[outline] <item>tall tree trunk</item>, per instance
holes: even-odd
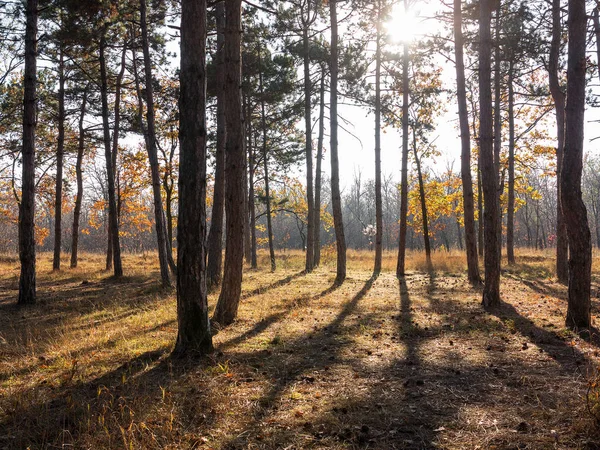
[[[76,164],[75,169],[76,169],[77,189],[73,218],[72,233],[71,257],[70,268],[76,268],[78,263],[78,251],[79,231],[81,211],[83,196],[83,175],[82,166],[85,147],[85,136],[84,121],[87,105],[88,92],[89,86],[84,89],[78,125],[79,127],[78,147]]]
[[[243,153],[243,164],[244,168],[243,179],[243,197],[244,201],[243,208],[244,230],[244,253],[246,263],[251,265],[252,255],[252,242],[250,228],[249,199],[249,181],[248,160],[249,156],[247,151],[246,128],[245,124],[242,129],[243,136],[242,140],[244,148]],[[246,98],[242,93],[242,111],[246,111]],[[245,123],[245,116],[242,123]]]
[[[64,152],[65,130],[65,77],[64,56],[62,46],[59,50],[59,64],[58,68],[59,76],[58,107],[58,128],[57,151],[57,163],[55,193],[55,210],[54,233],[54,241],[53,270],[57,271],[61,269],[60,261],[62,242],[62,220],[63,174]]]
[[[265,188],[266,216],[269,251],[270,255],[271,271],[276,271],[276,263],[274,250],[271,203],[269,178],[268,165],[267,136],[266,114],[265,103],[265,95],[263,82],[262,67],[259,73],[259,86],[261,97],[261,106],[262,140],[262,150]],[[261,51],[259,48],[259,65],[262,66],[260,53]]]
[[[156,132],[155,127],[155,114],[152,69],[152,63],[150,53],[147,25],[146,0],[140,0],[140,18],[142,37],[142,46],[144,58],[145,86],[146,99],[147,139],[147,143],[146,147],[150,164],[156,229],[159,263],[162,285],[166,287],[170,287],[171,283],[169,271],[166,222],[164,214],[161,189],[160,167],[159,167]]]
[[[103,139],[105,148],[105,152],[107,179],[107,185],[109,205],[109,231],[111,242],[114,276],[119,277],[123,276],[120,248],[115,182],[115,168],[113,164],[114,158],[111,149],[108,98],[108,80],[105,55],[106,45],[106,26],[101,35],[99,50],[100,73],[101,79],[101,97],[102,109],[103,131]],[[115,116],[115,130],[117,132],[118,120]],[[115,112],[118,108],[117,101],[115,101]],[[116,98],[120,98],[117,94]]]
[[[568,259],[568,236],[562,208],[561,177],[562,171],[565,140],[565,114],[566,96],[561,88],[558,75],[562,29],[561,18],[561,0],[552,0],[552,35],[548,69],[550,91],[554,101],[556,117],[557,133],[557,148],[556,152],[557,164],[556,175],[557,173],[557,220],[556,233],[557,237],[556,260],[556,271],[559,282],[564,283],[568,283],[569,272]]]
[[[498,245],[499,240],[498,236],[501,232],[499,220],[498,175],[494,159],[491,80],[491,48],[492,42],[490,29],[491,19],[491,0],[481,0],[480,4],[479,45],[479,85],[480,107],[480,157],[482,177],[482,185],[485,205],[484,214],[484,227],[485,249],[484,261],[485,271],[485,281],[482,304],[486,307],[494,307],[500,304],[500,257]]]
[[[413,152],[415,159],[419,186],[420,200],[422,216],[424,243],[426,257],[426,261],[429,271],[433,270],[431,255],[431,246],[429,232],[428,216],[427,211],[425,193],[423,176],[422,174],[420,160],[417,150],[416,134],[413,131]]]
[[[404,41],[403,48],[403,53],[402,68],[403,72],[402,79],[402,90],[403,94],[402,113],[402,156],[401,179],[401,194],[400,217],[399,244],[399,249],[396,274],[398,278],[405,275],[405,266],[406,244],[408,207],[408,164],[409,142],[409,119],[408,115],[409,99],[409,43]],[[406,13],[408,9],[408,0],[404,0],[404,7]]]
[[[478,176],[477,180],[478,188],[478,253],[479,257],[484,257],[484,239],[483,200],[483,193],[481,177],[481,169],[480,158],[478,158]]]
[[[252,144],[252,137],[251,120],[248,114],[246,117],[248,122],[248,142],[247,146],[249,154],[249,185],[248,206],[250,218],[251,251],[251,269],[257,269],[257,250],[256,227],[256,218],[254,181],[256,166],[254,146]]]
[[[18,305],[34,304],[36,300],[36,256],[34,223],[35,219],[35,144],[36,122],[37,58],[38,4],[38,0],[27,0],[26,9],[25,52],[24,85],[23,132],[22,163],[22,193],[19,208],[19,253],[21,268],[20,272]]]
[[[382,2],[379,0],[378,7],[376,44],[375,71],[375,211],[376,221],[374,273],[375,277],[381,273],[383,246],[383,212],[382,193],[381,170],[381,58],[381,45],[382,7]]]
[[[178,333],[174,353],[180,355],[206,354],[212,351],[212,339],[208,314],[206,279],[206,142],[207,135],[206,124],[206,64],[205,59],[206,49],[207,19],[206,0],[182,0],[180,87],[179,112],[180,118],[180,157],[178,239],[177,264],[177,305]]]
[[[314,267],[319,266],[321,253],[321,197],[322,163],[323,155],[324,133],[325,105],[325,70],[323,69],[321,74],[320,91],[319,124],[319,129],[316,160],[315,181],[314,221],[315,225],[314,230],[315,237],[314,242]]]
[[[225,109],[227,137],[225,158],[226,192],[225,206],[226,210],[226,248],[222,288],[214,314],[214,320],[223,325],[228,325],[236,318],[241,292],[241,287],[244,252],[243,246],[244,228],[244,189],[243,182],[245,168],[243,164],[244,156],[241,93],[241,0],[230,0],[225,3],[226,15],[226,22],[224,46],[225,72]]]
[[[330,89],[330,144],[331,166],[331,191],[334,226],[336,239],[337,261],[336,277],[333,284],[339,285],[343,283],[346,277],[346,243],[344,229],[340,188],[339,181],[338,131],[338,102],[339,52],[338,48],[339,42],[338,32],[337,5],[337,0],[330,0],[331,42],[331,55],[330,70],[331,74]]]
[[[217,40],[216,65],[217,77],[217,133],[214,190],[212,212],[208,243],[207,281],[209,290],[221,282],[223,258],[223,236],[225,193],[225,150],[226,140],[225,105],[224,48],[225,16],[225,7],[224,2],[217,2],[215,6],[216,10]]]
[[[303,26],[303,53],[304,87],[304,103],[305,137],[306,175],[307,215],[307,241],[305,259],[305,272],[310,273],[314,267],[315,222],[314,221],[314,202],[313,179],[312,130],[312,113],[311,99],[312,87],[310,75],[310,54],[309,37],[310,15],[310,0],[305,2],[307,10],[306,17],[302,16]]]
[[[514,222],[515,200],[515,129],[514,106],[514,64],[511,59],[509,67],[508,82],[508,104],[509,134],[508,176],[508,194],[507,217],[507,233],[506,240],[508,263],[515,264],[514,243]]]
[[[585,205],[582,198],[581,182],[583,163],[586,59],[586,0],[569,0],[568,42],[568,72],[566,118],[566,136],[561,180],[562,194],[562,203],[569,241],[570,254],[569,265],[568,306],[565,326],[576,329],[588,329],[591,325],[591,303],[590,299],[592,254],[590,233]]]
[[[479,285],[481,281],[479,270],[475,229],[473,184],[471,172],[471,144],[467,104],[464,58],[464,39],[462,31],[462,0],[454,0],[454,29],[457,83],[457,96],[459,115],[461,139],[461,173],[463,193],[465,240],[469,282],[474,285]],[[460,237],[460,227],[458,231]]]
[[[502,88],[501,84],[502,76],[501,40],[502,14],[502,0],[494,0],[496,7],[495,16],[495,38],[493,43],[494,47],[494,89],[493,134],[493,146],[494,168],[496,174],[497,194],[498,201],[497,204],[498,211],[496,220],[499,222],[497,226],[500,231],[497,236],[498,241],[497,244],[500,261],[501,261],[502,243],[502,208],[499,199],[502,193],[503,187],[499,181],[500,173],[500,156],[502,144]]]

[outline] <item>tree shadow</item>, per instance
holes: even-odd
[[[269,284],[265,286],[261,286],[255,289],[245,293],[244,292],[241,298],[244,299],[263,294],[273,289],[284,286],[290,283],[296,279],[308,274],[304,271],[300,271],[300,272],[290,275],[282,279]]]
[[[343,307],[336,317],[325,326],[306,336],[302,336],[295,340],[285,344],[285,354],[290,356],[284,364],[281,360],[269,375],[274,378],[272,386],[257,402],[257,407],[243,434],[226,442],[222,448],[238,448],[243,447],[252,434],[259,435],[262,422],[277,409],[277,404],[286,390],[296,383],[301,382],[313,382],[316,377],[326,373],[330,374],[330,366],[343,364],[353,366],[360,366],[360,360],[355,357],[344,357],[340,354],[351,343],[347,341],[340,341],[341,328],[343,323],[356,308],[361,299],[363,299],[372,287],[377,277],[370,277],[362,287]],[[258,363],[256,354],[246,354],[235,353],[225,355],[239,362],[254,364]],[[312,298],[320,298],[336,290],[339,286],[334,285]],[[312,374],[303,376],[306,373]]]

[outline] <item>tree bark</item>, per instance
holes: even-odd
[[[307,241],[305,259],[305,271],[308,273],[312,272],[314,265],[314,249],[315,239],[314,204],[312,140],[312,113],[311,99],[312,87],[310,75],[310,54],[309,37],[310,15],[310,0],[305,2],[307,11],[306,16],[302,18],[303,24],[303,37],[302,35],[303,49],[304,92],[305,145],[306,167],[307,224]]]
[[[36,303],[36,256],[34,223],[35,219],[35,150],[36,121],[37,59],[38,5],[38,0],[27,0],[26,9],[25,50],[23,128],[22,165],[22,193],[19,208],[19,254],[21,267],[19,284],[18,305],[24,305]]]
[[[382,264],[382,256],[383,250],[382,246],[383,236],[383,210],[382,193],[381,170],[381,58],[381,48],[382,4],[381,0],[378,1],[378,13],[376,29],[375,84],[375,209],[376,223],[375,246],[375,257],[373,274],[376,276],[380,275]]]
[[[400,217],[399,244],[399,249],[396,274],[398,278],[405,275],[405,266],[406,244],[408,207],[408,165],[409,143],[409,119],[408,115],[409,99],[409,42],[403,43],[403,53],[402,68],[403,72],[402,81],[402,91],[403,95],[402,112],[402,156],[401,179],[401,194]],[[408,9],[408,0],[404,0],[404,5],[405,13]]]
[[[337,0],[330,0],[331,42],[331,55],[330,70],[331,74],[330,91],[330,143],[331,165],[331,190],[334,225],[336,238],[337,260],[336,278],[333,284],[338,285],[343,283],[346,277],[346,243],[344,229],[341,198],[339,182],[338,130],[338,85],[339,69],[338,30],[337,7]]]
[[[244,232],[244,189],[243,182],[245,168],[243,164],[244,156],[241,92],[241,0],[230,0],[225,3],[226,15],[226,22],[224,46],[225,70],[225,111],[227,136],[225,161],[226,191],[225,207],[226,211],[226,248],[222,288],[214,314],[214,320],[223,325],[228,325],[236,319],[241,292],[242,275],[244,252],[243,246]]]
[[[496,7],[495,16],[495,38],[493,43],[494,47],[494,88],[493,137],[494,169],[496,174],[497,194],[497,208],[498,210],[496,219],[498,222],[497,226],[499,231],[497,237],[498,241],[497,244],[499,257],[501,262],[502,242],[502,208],[499,200],[502,193],[503,187],[499,181],[500,173],[500,156],[502,144],[502,88],[501,84],[502,74],[502,64],[500,43],[501,39],[500,35],[502,24],[502,0],[494,0]]]
[[[417,152],[416,134],[413,131],[413,152],[415,159],[419,186],[420,200],[422,216],[424,243],[426,257],[426,261],[429,271],[433,270],[431,255],[431,246],[429,234],[429,229],[428,218],[425,195],[424,183],[419,156]]]
[[[170,287],[171,283],[168,258],[166,220],[164,214],[161,189],[160,168],[159,166],[155,122],[154,93],[152,71],[152,63],[150,53],[147,24],[147,12],[146,0],[140,0],[140,18],[142,37],[142,46],[144,58],[145,86],[146,99],[147,139],[146,146],[151,172],[155,221],[157,240],[159,263],[162,285],[166,287]]]
[[[267,136],[266,114],[265,103],[265,95],[263,82],[262,67],[261,68],[259,74],[259,86],[261,97],[261,116],[263,140],[262,141],[262,150],[264,174],[266,213],[268,240],[270,259],[272,273],[276,270],[276,262],[275,258],[272,222],[272,215],[269,178],[268,165]],[[259,65],[263,66],[261,62],[261,52],[259,48]]]
[[[226,140],[225,107],[224,100],[225,96],[224,67],[224,51],[225,9],[224,1],[215,4],[216,12],[217,40],[216,62],[217,80],[217,133],[215,171],[214,193],[211,220],[208,243],[208,252],[207,279],[209,291],[212,287],[219,285],[221,281],[223,260],[223,236],[225,193],[225,150]]]
[[[506,240],[508,264],[515,264],[514,243],[514,222],[515,200],[515,129],[514,106],[514,65],[512,59],[509,66],[508,83],[508,104],[509,138],[508,173],[508,194],[507,217],[507,233]]]
[[[319,124],[319,130],[316,159],[315,182],[314,221],[315,225],[314,232],[315,236],[314,249],[314,266],[316,267],[320,265],[321,250],[321,197],[322,163],[323,155],[324,133],[325,105],[325,70],[323,69],[321,74],[320,91]]]
[[[99,50],[100,73],[101,79],[101,97],[102,109],[103,131],[103,139],[105,148],[105,152],[107,179],[107,185],[109,205],[109,231],[111,243],[114,277],[120,277],[123,275],[120,248],[118,219],[117,210],[114,169],[113,160],[113,153],[111,149],[108,98],[108,80],[105,55],[106,45],[106,26],[101,35]],[[118,120],[115,116],[115,132],[117,129]],[[117,101],[115,101],[115,110],[118,109]]]
[[[464,58],[464,39],[462,31],[462,0],[454,0],[454,29],[457,83],[457,94],[461,139],[461,176],[462,180],[465,238],[469,282],[474,285],[479,285],[481,281],[479,270],[475,229],[473,184],[471,172],[471,139],[468,118]]]
[[[249,155],[249,165],[248,169],[249,175],[249,183],[248,206],[250,218],[251,251],[251,269],[257,269],[257,251],[256,228],[256,218],[254,181],[256,166],[254,146],[252,144],[252,135],[251,120],[249,114],[245,117],[248,123],[247,131],[248,133],[247,147]]]
[[[500,275],[499,234],[501,233],[499,220],[498,175],[494,158],[491,82],[491,48],[492,42],[490,29],[491,19],[491,0],[481,0],[480,4],[479,45],[479,85],[480,107],[480,157],[482,176],[482,185],[484,197],[484,228],[485,250],[484,260],[485,272],[485,280],[482,303],[486,307],[494,307],[500,305]]]
[[[58,67],[59,77],[58,106],[58,128],[57,151],[57,162],[55,192],[55,209],[54,232],[54,243],[53,266],[53,271],[59,271],[61,268],[60,260],[62,243],[62,208],[63,186],[64,145],[65,137],[65,89],[64,56],[62,46],[59,50],[59,63]]]
[[[76,268],[78,263],[78,251],[79,231],[81,211],[83,196],[83,175],[82,166],[85,147],[85,136],[84,121],[86,110],[89,85],[84,89],[79,119],[79,128],[78,147],[76,165],[76,170],[77,190],[73,217],[72,234],[71,257],[70,268]]]
[[[568,73],[566,115],[566,136],[561,180],[562,196],[562,205],[568,234],[570,251],[569,268],[568,304],[566,326],[575,329],[588,329],[591,325],[591,303],[590,299],[592,254],[590,233],[586,208],[582,198],[581,183],[583,164],[584,126],[586,74],[586,9],[585,0],[569,0],[568,45]]]
[[[562,208],[561,177],[562,171],[565,140],[565,114],[566,96],[560,86],[558,73],[559,67],[560,50],[562,29],[561,20],[561,0],[552,0],[552,35],[548,69],[550,91],[554,101],[556,117],[557,133],[557,147],[556,151],[557,165],[556,173],[557,179],[557,221],[556,232],[557,238],[556,261],[556,271],[559,282],[564,283],[568,283],[569,272],[568,259],[568,236]]]
[[[206,142],[207,135],[206,124],[206,49],[207,19],[206,0],[182,0],[181,38],[180,101],[179,105],[180,121],[180,156],[178,240],[177,263],[177,306],[178,332],[174,355],[206,354],[212,351],[212,339],[208,314],[206,275]]]

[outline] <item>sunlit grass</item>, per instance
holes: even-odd
[[[582,410],[581,393],[585,385],[568,364],[574,354],[593,358],[594,347],[564,330],[565,288],[554,281],[553,252],[522,249],[517,252],[517,265],[504,268],[502,298],[516,309],[490,315],[480,308],[480,293],[466,283],[464,254],[458,251],[432,253],[434,273],[428,273],[423,252],[407,252],[406,288],[400,288],[395,276],[397,252],[385,251],[382,276],[372,281],[373,251],[348,251],[348,281],[334,290],[335,256],[324,251],[324,263],[311,274],[303,274],[304,254],[300,251],[277,252],[278,271],[269,271],[268,251],[259,251],[259,270],[246,269],[238,321],[214,335],[217,352],[206,360],[177,361],[168,358],[176,337],[175,291],[161,289],[155,254],[123,255],[125,279],[115,280],[104,269],[104,255],[82,254],[78,269],[68,269],[68,255],[64,255],[62,272],[51,272],[51,253],[39,254],[38,273],[39,304],[22,310],[14,306],[18,285],[18,259],[11,254],[0,258],[0,448],[50,448],[58,446],[81,448],[361,448],[388,448],[419,435],[432,447],[464,448],[517,447],[524,435],[512,432],[521,420],[527,421],[535,431],[528,436],[530,448],[551,448],[555,439],[542,431],[550,427],[574,442],[583,442],[560,417]],[[208,297],[211,311],[218,297],[218,289]],[[538,386],[561,386],[559,392]]]

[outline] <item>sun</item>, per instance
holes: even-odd
[[[390,19],[385,24],[386,31],[392,42],[398,44],[413,41],[420,32],[420,21],[414,11],[409,9],[407,10],[401,5],[397,5],[391,10]]]

